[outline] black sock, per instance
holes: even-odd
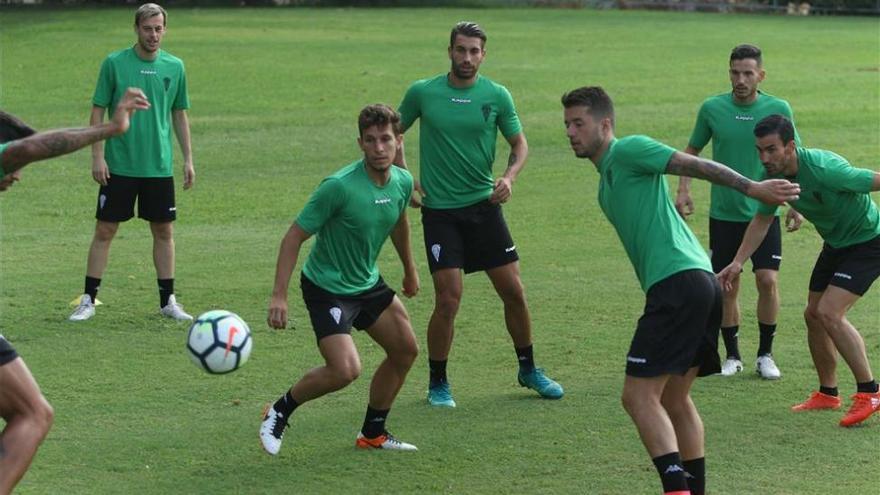
[[[664,492],[688,491],[688,484],[686,480],[685,473],[680,456],[678,452],[673,452],[652,459],[660,476]]]
[[[838,388],[836,387],[829,387],[821,386],[820,384],[819,391],[820,393],[831,396],[837,397],[839,394]]]
[[[759,342],[759,346],[757,354],[757,357],[772,354],[772,346],[777,324],[766,324],[759,322],[759,329],[760,333]]]
[[[688,487],[691,491],[691,495],[705,495],[705,457],[700,458],[683,461],[683,467],[687,473],[686,477]]]
[[[878,384],[875,379],[868,382],[857,383],[857,392],[862,393],[878,393]]]
[[[429,359],[429,386],[434,387],[447,382],[446,368],[447,364],[447,360],[437,361]]]
[[[285,394],[278,399],[273,405],[273,409],[277,412],[281,413],[285,418],[290,416],[294,411],[300,405],[291,395],[289,389]]]
[[[160,300],[160,308],[164,308],[168,303],[169,298],[174,292],[174,279],[172,278],[170,279],[157,279],[158,284],[159,288]]]
[[[741,356],[738,347],[738,325],[727,327],[721,327],[721,331],[727,353],[726,354],[727,358],[741,360]]]
[[[91,299],[93,304],[95,303],[98,290],[100,286],[101,280],[100,278],[95,278],[87,276],[85,278],[85,284],[84,293],[89,295]]]
[[[381,435],[385,432],[385,421],[390,410],[378,410],[368,406],[361,432],[365,438],[375,438]]]
[[[522,348],[515,348],[516,353],[519,362],[520,370],[524,372],[531,372],[534,368],[533,347],[534,346],[530,344],[529,346]]]

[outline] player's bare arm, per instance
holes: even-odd
[[[874,176],[871,188],[872,191],[880,191],[880,173],[875,173]]]
[[[407,297],[413,297],[418,294],[420,287],[420,283],[417,268],[412,254],[411,245],[410,228],[406,211],[402,213],[390,235],[391,240],[393,244],[404,269],[404,274],[402,292]]]
[[[799,185],[780,179],[774,179],[756,182],[749,179],[723,164],[706,159],[675,151],[667,164],[666,173],[676,175],[694,177],[707,180],[713,183],[732,188],[748,196],[768,204],[781,204],[787,201],[797,200],[800,189]]]
[[[280,248],[276,267],[275,280],[268,313],[267,322],[271,328],[282,329],[286,327],[288,318],[288,311],[287,296],[290,278],[295,267],[302,244],[312,236],[294,222],[289,229],[282,241]]]
[[[678,188],[675,203],[676,210],[685,219],[694,212],[694,208],[693,202],[690,196],[690,191],[691,177],[685,176],[680,176]],[[699,156],[701,150],[688,145],[685,149],[684,152],[690,155]]]
[[[118,106],[113,119],[110,122],[84,128],[63,129],[35,134],[23,139],[12,142],[5,150],[2,157],[2,166],[4,174],[11,174],[32,162],[51,158],[70,153],[91,144],[126,132],[130,124],[130,116],[134,111],[148,109],[150,105],[141,91],[134,88],[130,88]]]
[[[508,159],[508,165],[502,177],[496,180],[493,192],[489,200],[493,203],[503,203],[509,200],[512,194],[512,187],[513,183],[525,164],[528,154],[528,145],[524,133],[521,132],[507,139],[511,149]]]
[[[409,206],[415,208],[420,208],[422,204],[421,198],[427,196],[422,188],[419,180],[414,178],[414,190],[418,193],[418,197],[415,193],[411,196]],[[401,142],[393,160],[393,164],[403,169],[408,169],[405,157],[405,147],[404,142]]]
[[[733,283],[739,276],[742,271],[743,264],[758,248],[763,241],[770,227],[774,223],[775,215],[759,214],[755,215],[749,224],[744,234],[742,242],[732,262],[720,272],[716,275],[724,291],[729,291],[733,287]]]
[[[184,158],[184,184],[183,186],[185,190],[190,188],[194,185],[195,176],[192,153],[190,127],[186,110],[173,110],[172,115],[173,127]]]

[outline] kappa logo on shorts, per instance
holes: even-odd
[[[433,256],[436,262],[439,262],[439,259],[441,251],[441,246],[438,244],[433,244],[430,249]]]
[[[639,357],[627,356],[626,360],[629,362],[639,364],[646,364],[648,359]]]
[[[783,256],[774,254],[774,255],[771,256],[772,259],[777,260],[782,260],[782,257]]]
[[[839,272],[835,272],[833,276],[836,277],[843,278],[848,280],[852,280],[853,277],[850,275],[845,273]]]
[[[102,194],[100,195],[99,196],[99,208],[102,209],[103,209],[107,199],[106,195]]]
[[[342,314],[342,310],[338,307],[334,307],[330,308],[329,312],[332,318],[333,318],[337,325],[340,323]]]
[[[169,207],[168,211],[170,212],[174,212],[176,211],[176,207]]]
[[[505,248],[505,253],[509,253],[516,250],[516,246],[514,245],[507,248]]]

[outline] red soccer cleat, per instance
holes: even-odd
[[[817,391],[812,393],[809,399],[802,403],[792,406],[791,410],[795,412],[815,410],[820,410],[839,409],[841,405],[841,401],[839,397],[828,395]]]
[[[880,410],[880,391],[873,393],[857,393],[852,396],[853,403],[850,409],[840,422],[840,426],[847,427],[856,425],[864,421],[874,413]]]

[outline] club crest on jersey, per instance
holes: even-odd
[[[166,92],[169,90],[171,82],[171,80],[169,77],[165,77],[164,79],[163,77],[164,87]]]
[[[487,122],[492,110],[491,105],[487,104],[483,104],[481,108],[482,113],[484,120],[484,122]]]

